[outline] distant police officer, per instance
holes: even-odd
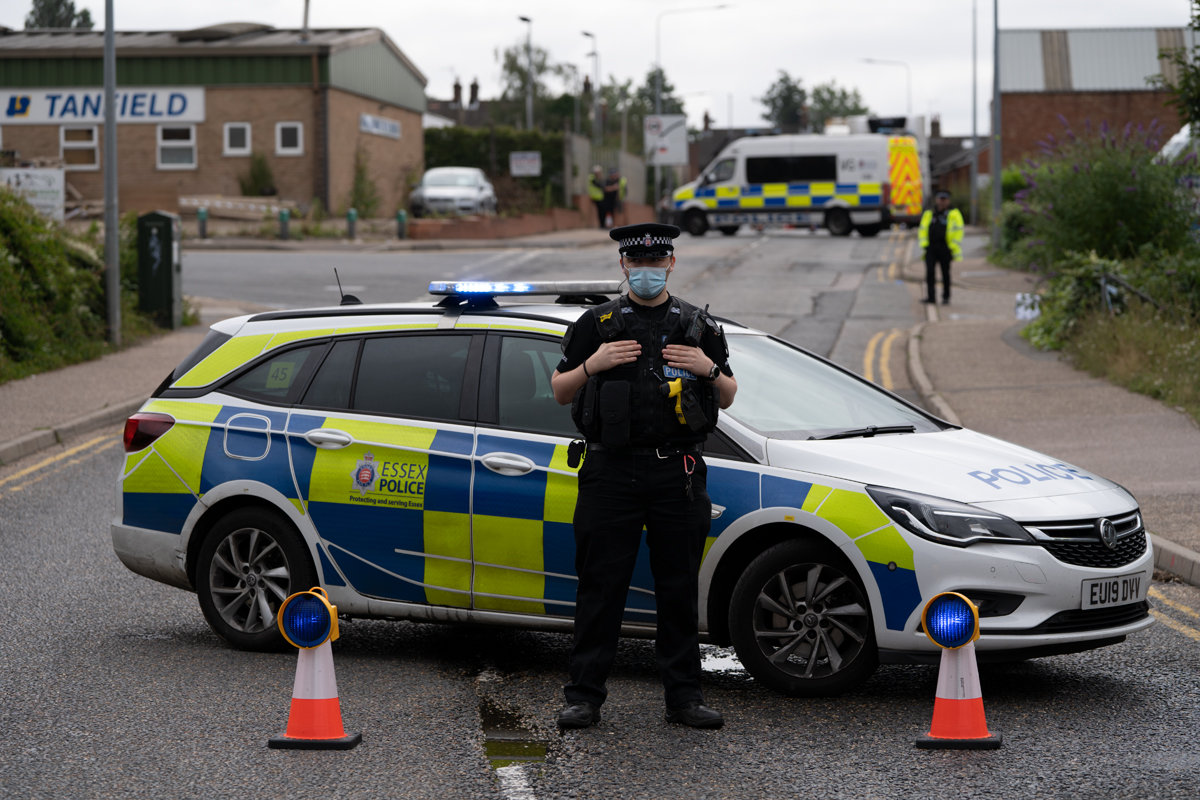
[[[722,714],[703,705],[698,637],[698,572],[712,516],[701,446],[716,423],[718,408],[729,408],[737,391],[722,330],[704,311],[668,293],[666,286],[674,267],[673,240],[680,235],[679,227],[651,223],[614,228],[609,235],[620,244],[621,265],[629,283],[629,294],[586,311],[570,328],[563,342],[564,356],[552,380],[556,401],[572,405],[572,416],[587,442],[574,518],[578,583],[570,680],[565,689],[567,706],[557,718],[560,728],[583,728],[600,721],[600,707],[607,697],[606,681],[614,660],[631,579],[645,526],[656,599],[656,663],[665,688],[666,721],[707,728],[723,725]]]
[[[952,261],[962,260],[962,243],[964,227],[962,215],[958,209],[950,207],[950,194],[943,191],[936,194],[935,209],[924,211],[919,228],[919,243],[925,252],[927,293],[922,302],[936,304],[936,268],[940,263],[943,288],[942,304],[949,304],[951,284],[950,274]]]

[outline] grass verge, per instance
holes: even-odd
[[[1185,411],[1200,424],[1200,324],[1189,318],[1184,322],[1148,304],[1133,299],[1122,314],[1111,316],[1106,311],[1095,311],[1080,319],[1063,349],[1073,357],[1075,364],[1091,373]]]

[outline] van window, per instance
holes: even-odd
[[[836,155],[815,155],[813,156],[766,157],[747,158],[746,170],[748,184],[811,182],[816,181],[836,181]]]
[[[708,172],[703,181],[704,185],[725,182],[732,180],[736,163],[734,159],[724,159],[718,163]]]

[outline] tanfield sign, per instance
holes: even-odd
[[[96,124],[104,122],[104,93],[101,87],[69,89],[55,88],[0,90],[0,126],[24,124]],[[199,123],[205,121],[205,89],[201,87],[119,87],[116,92],[117,120],[121,123]]]

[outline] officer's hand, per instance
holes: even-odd
[[[714,363],[700,348],[683,345],[667,345],[663,350],[663,355],[669,366],[675,368],[686,369],[699,377],[705,377],[711,370]]]
[[[612,368],[616,366],[634,362],[641,353],[641,345],[635,341],[623,340],[612,342],[603,343],[593,355],[586,361],[586,367],[589,374],[595,374]]]

